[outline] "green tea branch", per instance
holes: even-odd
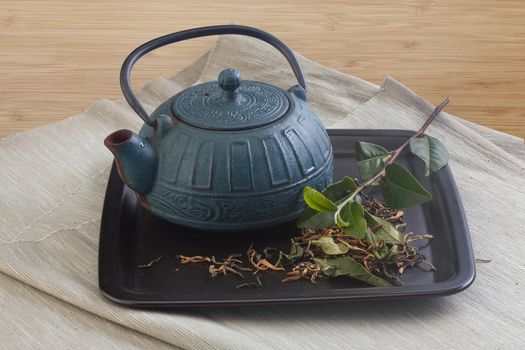
[[[431,199],[431,196],[408,170],[395,162],[408,145],[412,153],[421,159],[425,165],[425,175],[437,171],[448,163],[448,153],[442,144],[436,139],[424,134],[429,126],[450,101],[448,97],[438,105],[417,132],[396,149],[392,151],[388,151],[379,145],[359,141],[356,146],[358,165],[363,182],[359,185],[350,178],[345,178],[340,185],[335,199],[325,195],[312,188],[306,187],[304,191],[304,199],[311,210],[306,210],[299,222],[299,228],[323,228],[334,224],[341,228],[351,227],[352,215],[354,220],[360,220],[362,209],[356,200],[366,188],[379,184],[383,193],[386,203],[393,208],[400,209],[419,204]],[[364,230],[358,228],[358,237],[366,235]],[[332,214],[334,218],[328,218],[327,212]],[[356,227],[352,230],[356,232]]]
[[[446,97],[438,106],[437,105],[429,117],[416,133],[410,138],[406,141],[397,149],[394,152],[387,163],[390,164],[394,163],[404,149],[409,145],[411,140],[417,138],[421,137],[426,131],[426,130],[443,109],[447,106],[450,101],[450,97]],[[380,174],[384,174],[384,167],[381,172],[376,175],[376,181],[380,176]],[[372,184],[375,181],[371,181]]]
[[[389,151],[380,145],[360,141],[356,143],[356,158],[361,179],[359,181],[348,176],[319,192],[315,188],[305,187],[303,196],[307,206],[298,222],[298,227],[311,234],[305,246],[292,248],[290,254],[282,254],[283,261],[295,263],[299,249],[314,246],[318,248],[316,254],[308,254],[312,259],[305,261],[314,265],[303,271],[318,271],[328,277],[344,275],[363,280],[375,285],[385,285],[386,282],[376,278],[385,278],[391,282],[408,267],[427,262],[417,249],[408,245],[413,239],[412,233],[406,234],[400,231],[404,224],[395,225],[384,216],[384,211],[390,211],[394,218],[404,216],[402,209],[421,204],[430,200],[432,196],[410,172],[397,161],[404,150],[409,148],[411,153],[423,162],[426,176],[438,171],[448,163],[448,152],[440,141],[425,134],[426,130],[449,102],[448,98],[438,105],[417,132],[402,143],[397,149]],[[371,204],[374,199],[368,197],[364,191],[376,185],[381,191],[385,203],[379,212]],[[358,255],[354,252],[366,250],[365,256]],[[401,252],[411,252],[402,258]],[[427,240],[430,236],[420,236],[416,236]],[[299,254],[299,259],[304,259],[304,255]],[[325,234],[328,232],[336,232],[337,234]],[[294,278],[300,275],[290,275]]]
[[[435,108],[429,117],[416,133],[406,141],[399,147],[389,156],[388,160],[383,168],[371,178],[365,182],[355,190],[356,191],[340,205],[341,208],[349,202],[354,200],[355,196],[362,191],[371,185],[377,182],[381,177],[385,175],[386,167],[389,165],[394,163],[400,155],[403,150],[409,145],[411,140],[419,137],[424,134],[426,130],[443,109],[445,108],[450,101],[450,97],[448,97],[444,100],[437,106]]]

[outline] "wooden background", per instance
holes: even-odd
[[[525,138],[525,1],[440,0],[384,1],[362,0],[263,0],[224,0],[202,1],[191,0],[107,1],[93,0],[71,1],[42,1],[0,0],[0,136],[49,123],[78,113],[98,98],[121,99],[118,77],[121,62],[130,51],[143,42],[166,33],[192,27],[235,22],[262,28],[277,35],[298,52],[325,65],[379,84],[385,75],[391,75],[434,104],[449,94],[454,101],[446,110],[474,122]],[[172,75],[203,53],[214,39],[205,38],[159,50],[139,63],[135,74],[135,88],[157,75]]]

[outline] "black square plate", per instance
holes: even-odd
[[[422,163],[406,151],[399,159],[433,195],[433,201],[406,210],[407,232],[431,233],[435,238],[419,246],[425,255],[438,269],[434,272],[427,272],[417,268],[407,270],[402,278],[404,285],[396,287],[373,287],[346,277],[319,281],[315,286],[305,279],[285,284],[280,282],[284,275],[278,272],[265,272],[262,276],[263,287],[235,289],[243,281],[236,276],[210,278],[206,264],[186,265],[177,270],[180,266],[176,255],[200,255],[215,256],[220,259],[234,253],[244,253],[252,242],[257,250],[270,246],[285,251],[289,249],[290,238],[298,233],[294,222],[258,231],[234,233],[203,232],[190,229],[167,222],[154,216],[140,206],[134,193],[122,183],[114,165],[109,179],[102,217],[99,251],[99,286],[105,296],[118,303],[134,306],[150,306],[161,307],[303,302],[342,300],[389,299],[423,296],[447,295],[462,291],[472,283],[475,277],[475,266],[468,228],[460,198],[450,170],[448,166],[429,177],[424,177]],[[347,175],[357,176],[354,143],[359,140],[378,144],[388,149],[396,148],[412,135],[413,131],[375,130],[329,130],[335,157],[335,180]],[[161,255],[162,260],[148,268],[137,268]]]

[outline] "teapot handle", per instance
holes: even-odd
[[[128,55],[121,68],[120,75],[120,83],[123,94],[128,103],[139,116],[143,119],[145,123],[156,128],[156,122],[150,118],[148,114],[142,106],[131,88],[130,75],[132,67],[141,57],[147,53],[163,46],[185,40],[201,37],[232,34],[248,36],[262,40],[276,48],[287,60],[291,67],[299,84],[306,92],[307,88],[303,73],[301,67],[294,54],[283,42],[274,36],[262,30],[247,26],[237,25],[216,25],[186,30],[166,35],[152,40],[141,45]]]

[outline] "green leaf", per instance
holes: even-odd
[[[392,245],[389,249],[387,245],[383,245],[380,249],[372,252],[373,254],[377,259],[386,261],[393,262],[395,261],[396,257],[399,253],[399,245]]]
[[[306,207],[298,221],[298,228],[308,228],[317,229],[329,227],[335,225],[334,217],[335,211],[325,212],[320,213],[310,207]],[[323,195],[332,201],[336,202],[342,199],[357,188],[355,181],[349,177],[344,177],[343,179],[329,186],[321,192]]]
[[[283,266],[292,264],[303,256],[304,251],[302,247],[297,243],[293,241],[292,242],[292,243],[289,254],[286,254],[281,251],[280,250],[279,257],[279,258],[275,265],[275,266],[280,267],[285,267]]]
[[[415,137],[410,139],[410,149],[411,153],[415,155],[423,161],[425,166],[425,176],[429,176],[430,153],[430,146],[427,137]]]
[[[430,172],[436,172],[443,168],[448,163],[449,157],[448,151],[445,147],[439,140],[435,138],[430,136],[425,136],[428,138],[430,146]]]
[[[381,155],[389,154],[387,150],[381,146],[371,143],[358,141],[356,144],[357,159],[359,160],[363,160],[372,158]]]
[[[319,212],[324,212],[333,210],[337,209],[336,204],[326,197],[321,193],[314,189],[306,185],[303,192],[304,199],[308,206],[313,209]]]
[[[388,253],[388,254],[385,258],[385,260],[387,260],[391,262],[395,261],[395,259],[399,253],[399,246],[397,245],[392,245]]]
[[[369,228],[367,231],[366,236],[366,240],[369,245],[372,245],[377,242],[374,239],[372,230]]]
[[[435,172],[444,167],[448,162],[448,152],[442,143],[438,139],[424,134],[422,137],[415,137],[410,140],[410,151],[424,162],[425,166],[425,176],[429,175],[430,171]]]
[[[382,246],[379,250],[376,250],[372,251],[373,254],[377,259],[382,260],[383,260],[388,256],[389,252],[388,248],[386,246]]]
[[[431,199],[431,195],[406,168],[398,164],[391,164],[386,167],[385,175],[381,181],[381,185],[384,198],[388,206],[395,209],[400,209],[409,207],[423,203]]]
[[[346,233],[357,239],[362,239],[366,237],[367,223],[364,217],[364,209],[359,203],[355,202],[351,202],[344,207],[341,211],[341,215],[345,220],[349,221],[349,225],[344,228]]]
[[[342,210],[340,210],[335,212],[334,217],[335,224],[340,228],[345,228],[349,226],[350,224],[350,223],[342,218],[341,213],[342,215]],[[345,206],[346,208],[346,205]]]
[[[386,243],[397,244],[404,244],[405,235],[399,231],[389,222],[379,217],[372,215],[365,211],[365,218],[368,224],[370,237],[367,236],[367,239],[370,245],[381,240]]]
[[[332,184],[323,190],[321,193],[334,202],[338,201],[345,197],[356,189],[357,185],[354,180],[350,177],[346,176],[341,180]]]
[[[363,142],[356,142],[356,149],[358,162],[358,166],[361,176],[362,180],[367,180],[381,170],[388,159],[389,153],[386,149],[380,146],[371,143]]]
[[[306,208],[303,212],[301,216],[298,221],[297,226],[299,228],[320,229],[334,226],[335,224],[334,217],[336,210],[325,212],[320,213],[310,208]]]
[[[374,286],[388,287],[392,285],[383,279],[372,274],[366,268],[350,257],[338,257],[340,258],[324,259],[320,259],[314,258],[313,260],[320,266],[322,273],[329,277],[344,276],[349,276],[353,278],[367,283]]]
[[[324,237],[321,237],[317,240],[311,240],[310,242],[320,247],[323,252],[328,255],[335,255],[344,254],[348,252],[349,248],[345,245],[341,243],[336,243],[332,237],[326,236],[322,236]]]

